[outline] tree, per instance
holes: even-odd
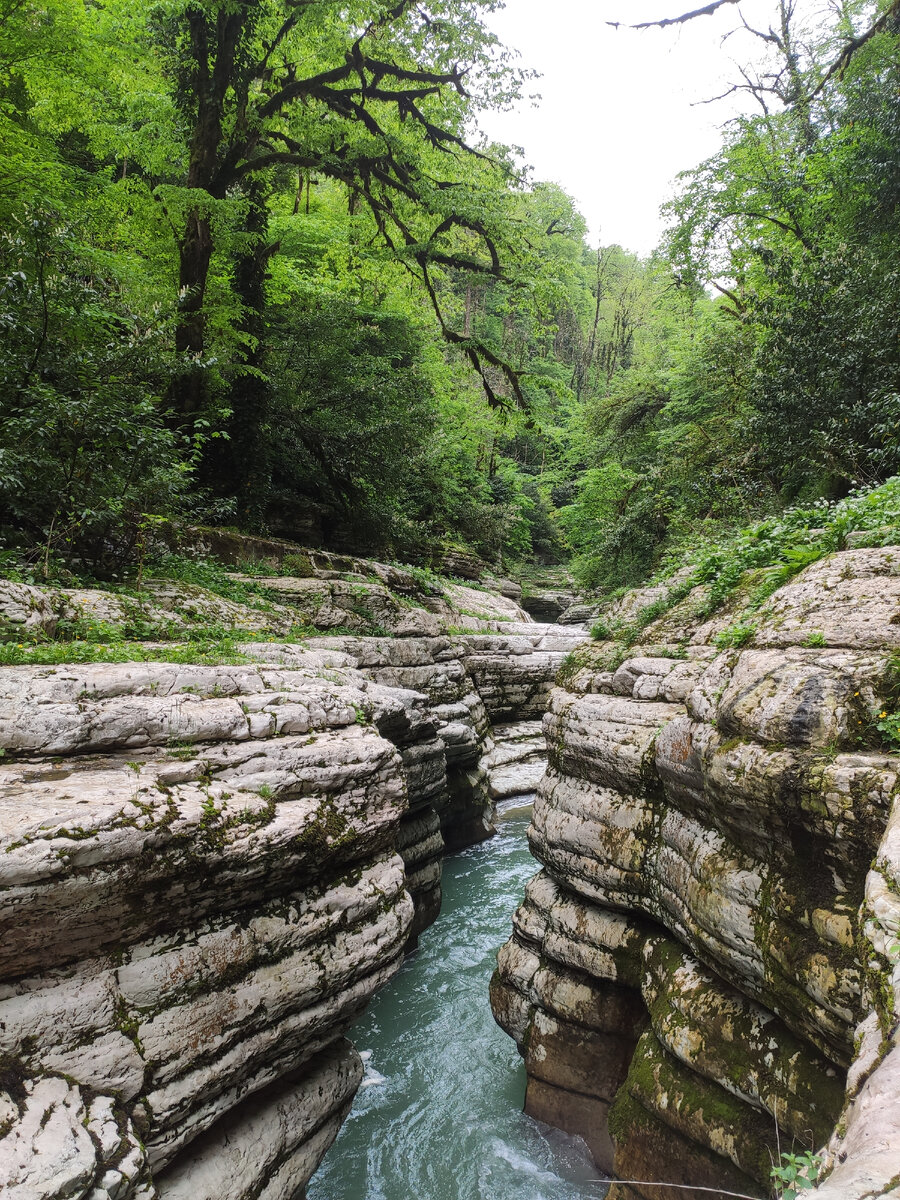
[[[438,299],[427,272],[432,262],[497,276],[501,270],[498,252],[484,221],[467,204],[457,157],[478,154],[464,139],[466,119],[490,89],[502,100],[515,93],[516,80],[495,52],[495,41],[479,22],[479,9],[491,7],[493,0],[433,0],[428,6],[409,0],[355,0],[349,5],[328,0],[183,0],[175,6],[153,10],[152,31],[163,51],[185,135],[185,171],[181,187],[165,194],[178,230],[180,307],[176,341],[178,352],[194,362],[175,395],[177,408],[183,418],[199,412],[204,403],[205,301],[218,221],[227,220],[227,207],[260,212],[260,195],[276,169],[310,172],[344,183],[351,209],[365,203],[384,242],[418,264],[435,305]],[[447,234],[464,228],[476,243],[472,255],[446,248]],[[476,367],[493,353],[463,338],[462,343]],[[266,251],[255,250],[259,273],[265,270]],[[250,237],[265,246],[265,230],[256,228]],[[439,172],[440,158],[453,165],[449,174]],[[417,228],[416,217],[428,216],[426,226]]]

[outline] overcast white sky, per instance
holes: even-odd
[[[522,146],[537,179],[556,181],[575,197],[590,226],[593,242],[614,243],[646,255],[657,244],[661,230],[658,207],[670,195],[674,176],[712,154],[721,140],[718,128],[737,108],[737,99],[703,106],[695,103],[718,94],[738,77],[731,63],[758,57],[758,45],[745,34],[721,40],[736,25],[736,8],[728,4],[714,16],[699,18],[686,25],[642,31],[608,28],[606,21],[634,22],[676,15],[700,4],[679,0],[507,0],[507,8],[491,17],[491,23],[503,42],[521,52],[521,64],[538,70],[542,76],[532,87],[543,96],[536,110],[525,102],[516,113],[484,115],[481,125],[492,139]],[[740,7],[751,23],[766,24],[773,8],[771,0],[747,0]]]

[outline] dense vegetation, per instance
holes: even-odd
[[[519,97],[527,79],[483,24],[497,0],[168,0],[144,6],[129,0],[0,0],[0,535],[8,551],[26,551],[42,573],[63,560],[102,578],[136,563],[159,516],[222,524],[429,564],[449,542],[492,560],[572,561],[583,586],[609,588],[643,579],[674,554],[721,541],[729,529],[878,484],[900,471],[900,28],[892,6],[846,1],[806,28],[794,0],[776,0],[760,63],[743,74],[758,111],[729,125],[719,154],[681,177],[663,247],[647,262],[616,247],[591,248],[575,205],[558,187],[530,182],[511,152],[479,138],[478,112]],[[830,70],[842,46],[874,27],[839,70]]]

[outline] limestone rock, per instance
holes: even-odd
[[[569,625],[590,626],[600,613],[597,605],[577,603],[573,603],[558,617],[557,623],[563,625]]]
[[[52,635],[58,623],[59,616],[53,604],[51,595],[45,590],[22,583],[17,583],[7,580],[0,580],[0,640],[11,641],[21,634],[28,636],[39,634]]]
[[[779,647],[800,645],[812,634],[818,634],[825,645],[857,650],[888,649],[900,646],[900,548],[894,547],[850,550],[824,558],[808,567],[790,584],[772,597],[765,622],[755,640],[757,645]]]
[[[294,1200],[299,1180],[312,1175],[339,1130],[363,1075],[361,1060],[351,1045],[343,1040],[317,1055],[301,1072],[295,1072],[241,1104],[197,1140],[173,1167],[157,1178],[160,1200],[196,1200],[197,1195],[226,1200],[240,1200],[261,1192],[270,1200]]]
[[[409,611],[391,591],[381,584],[363,581],[356,582],[345,579],[300,578],[282,576],[260,578],[257,582],[279,598],[282,605],[289,606],[297,612],[296,622],[314,625],[323,630],[339,627],[369,632],[377,628],[391,633],[399,623],[408,620]]]
[[[157,1193],[150,1180],[146,1155],[130,1121],[108,1096],[86,1097],[81,1088],[66,1079],[48,1074],[38,1079],[20,1078],[12,1094],[0,1090],[0,1191],[9,1200],[62,1200],[69,1197],[87,1200],[156,1200]]]
[[[492,721],[502,723],[514,720],[539,719],[546,710],[555,678],[569,649],[582,643],[583,637],[566,638],[557,643],[548,631],[551,627],[535,627],[535,633],[503,635],[466,635],[461,638],[461,659],[473,681]]]
[[[281,559],[298,573],[264,580],[282,601],[238,606],[202,590],[151,582],[140,598],[89,589],[17,594],[9,612],[33,604],[35,628],[51,628],[58,612],[76,633],[85,620],[166,639],[211,622],[270,638],[239,643],[246,664],[218,667],[158,662],[7,668],[0,679],[0,1085],[0,1167],[16,1200],[152,1200],[190,1195],[198,1200],[296,1200],[343,1121],[359,1081],[359,1060],[342,1036],[440,909],[442,854],[490,835],[494,799],[531,793],[544,766],[540,721],[559,663],[586,638],[582,629],[536,625],[515,602],[516,589],[442,588],[395,568],[311,552]],[[340,635],[286,641],[309,615]],[[490,718],[512,721],[495,743]]]
[[[467,617],[489,621],[527,623],[531,620],[529,615],[514,599],[502,594],[461,584],[451,583],[444,586],[444,596],[451,609],[449,615],[453,612],[458,613],[457,623],[464,624]]]
[[[412,793],[423,806],[444,784],[444,753],[423,695],[379,686],[348,668],[310,668],[312,651],[303,669],[271,666],[218,668],[148,663],[9,670],[4,674],[0,726],[8,757],[0,770],[0,1058],[21,1082],[2,1110],[12,1195],[99,1200],[150,1200],[151,1185],[170,1165],[176,1177],[209,1187],[231,1150],[244,1160],[228,1159],[236,1200],[256,1195],[263,1183],[273,1195],[297,1195],[335,1134],[358,1081],[357,1063],[348,1050],[324,1060],[374,992],[398,967],[414,921],[403,861],[395,852]],[[421,851],[411,873],[421,891],[427,891],[429,863]],[[270,1152],[259,1156],[251,1147],[271,1134]]]
[[[485,577],[483,582],[490,590],[498,592],[500,595],[512,600],[521,607],[521,603],[523,594],[523,590],[521,585],[511,580],[490,575]]]
[[[202,588],[186,584],[147,580],[140,599],[96,589],[61,589],[55,594],[60,617],[76,627],[82,623],[103,624],[126,631],[130,637],[146,637],[145,628],[160,637],[175,639],[199,627],[220,626],[247,634],[287,634],[297,622],[297,614],[285,606],[261,601],[258,608],[228,600]]]
[[[604,615],[608,624],[638,628],[649,607],[676,601],[645,627],[624,662],[616,645],[596,643],[578,650],[553,694],[544,724],[550,759],[536,798],[529,840],[545,870],[529,886],[491,988],[495,1016],[518,1042],[527,1062],[531,1111],[587,1137],[599,1161],[620,1175],[748,1192],[769,1186],[768,1143],[777,1120],[784,1145],[810,1134],[821,1146],[836,1123],[850,1066],[845,1117],[829,1146],[821,1195],[849,1200],[897,1194],[900,1160],[897,1121],[900,988],[900,818],[895,815],[900,761],[873,743],[873,713],[895,707],[887,652],[899,644],[900,550],[859,548],[810,565],[769,599],[747,647],[721,649],[716,636],[741,613],[742,598],[710,620],[702,588],[684,594],[685,579],[631,593]],[[612,995],[631,998],[610,1026],[600,1016]],[[642,1019],[648,1023],[639,1048],[633,1049]],[[654,1185],[646,1197],[668,1194]]]
[[[544,773],[546,765],[546,745],[540,721],[530,721],[497,726],[493,729],[493,748],[482,758],[482,764],[487,772],[490,792],[494,801],[504,801],[533,795]]]
[[[441,570],[447,575],[466,580],[477,581],[490,571],[488,564],[474,555],[463,550],[449,549],[443,555],[441,561]]]

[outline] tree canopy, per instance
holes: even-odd
[[[47,570],[58,558],[98,574],[126,571],[148,521],[171,515],[428,563],[450,542],[495,561],[572,561],[583,585],[612,587],[643,578],[684,547],[787,505],[876,483],[900,470],[900,347],[898,343],[900,158],[900,27],[896,4],[849,0],[814,18],[794,0],[772,0],[772,22],[753,32],[760,55],[742,64],[736,83],[752,106],[724,129],[721,150],[678,180],[662,246],[646,261],[616,246],[592,246],[573,200],[558,186],[533,180],[510,149],[488,143],[478,131],[479,113],[516,102],[529,79],[485,23],[498,0],[168,0],[142,7],[129,0],[0,0],[0,378],[0,533],[7,547],[33,546]],[[737,0],[723,0],[655,22],[674,26],[723,8],[741,19]],[[617,186],[628,186],[625,164],[610,164]]]

